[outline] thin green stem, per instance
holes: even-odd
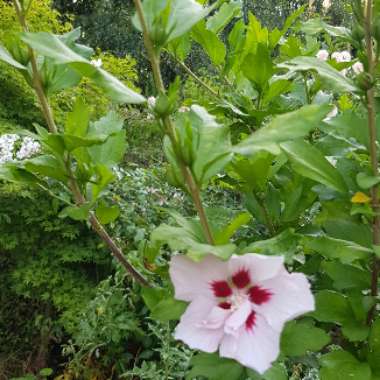
[[[206,239],[209,244],[214,244],[214,240],[210,226],[203,205],[200,194],[200,190],[198,185],[189,166],[185,163],[180,152],[175,127],[170,117],[168,116],[162,118],[162,122],[171,141],[184,179],[186,183],[199,217]],[[151,65],[155,83],[158,93],[166,94],[166,90],[162,78],[160,66],[160,53],[158,48],[154,46],[150,37],[148,28],[144,14],[141,0],[134,0],[136,10],[142,29],[144,42]]]
[[[303,73],[303,78],[305,91],[307,104],[311,104],[312,101],[308,84],[307,79],[307,74],[305,73]]]
[[[178,59],[173,55],[172,56],[175,60],[187,74],[193,78],[197,83],[203,87],[214,96],[220,98],[220,96],[218,92],[213,89],[205,82],[194,73],[185,63]]]
[[[262,212],[265,219],[265,223],[272,237],[273,236],[276,234],[276,229],[271,217],[266,206],[264,201],[261,198],[260,200],[258,196],[254,191],[252,192],[254,199],[255,197],[256,202],[259,206]]]
[[[374,176],[378,176],[379,174],[377,154],[377,139],[376,122],[375,93],[374,86],[371,82],[370,88],[367,89],[366,93],[366,97],[368,117],[368,126],[370,141],[370,155],[372,174]],[[367,0],[365,4],[365,26],[364,24],[367,57],[368,61],[368,74],[372,82],[375,75],[376,61],[373,49],[372,27],[373,9],[373,4],[372,0]],[[374,216],[372,222],[372,239],[373,245],[378,246],[380,245],[380,215],[379,194],[378,196],[379,189],[378,185],[374,185],[371,189],[371,198],[372,208],[374,212]],[[375,256],[373,259],[372,269],[371,292],[371,296],[378,297],[378,280],[380,268],[379,260]],[[368,315],[368,322],[371,323],[376,308],[372,308]]]
[[[33,79],[33,86],[35,90],[48,126],[49,131],[52,133],[57,133],[57,128],[54,119],[53,113],[45,95],[43,84],[38,68],[36,57],[33,49],[29,47],[28,50],[32,69]],[[29,29],[25,19],[25,12],[18,0],[13,0],[14,7],[19,21],[22,28],[24,32],[29,32]]]
[[[151,286],[148,282],[126,259],[121,249],[116,244],[94,214],[90,213],[89,221],[93,229],[106,244],[111,251],[113,255],[132,277],[137,281],[144,286]],[[32,68],[32,78],[35,91],[41,105],[43,115],[44,115],[49,131],[54,134],[58,132],[54,119],[53,113],[47,97],[46,97],[41,78],[38,68],[35,53],[30,47],[29,50]],[[71,161],[68,155],[63,159],[69,176],[68,184],[73,196],[75,202],[77,206],[80,206],[87,202],[71,169]],[[24,32],[28,32],[28,27],[25,18],[25,11],[18,0],[12,0],[21,26]]]

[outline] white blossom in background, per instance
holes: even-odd
[[[358,62],[355,63],[352,67],[353,72],[357,75],[363,72],[364,71],[364,67],[362,63],[358,61]]]
[[[338,62],[341,62],[341,56],[340,52],[333,52],[331,56],[331,58]]]
[[[348,51],[341,51],[341,62],[350,62],[352,59],[351,53]]]
[[[338,109],[334,104],[334,108],[327,114],[325,119],[322,121],[328,121],[332,119],[338,115]]]
[[[178,112],[183,113],[188,112],[190,111],[190,107],[186,106],[181,106],[178,110]]]
[[[15,157],[19,160],[23,160],[24,159],[29,158],[35,155],[39,152],[41,147],[39,143],[30,137],[25,137],[22,142],[22,144],[20,148],[17,152]]]
[[[148,96],[147,103],[148,101],[148,105],[150,108],[154,108],[156,104],[156,98],[152,96],[150,96],[149,98]]]
[[[184,342],[192,348],[211,353],[219,350],[220,356],[235,359],[243,365],[263,374],[277,358],[280,352],[280,336],[286,322],[315,309],[314,299],[310,289],[310,285],[305,275],[301,273],[287,273],[282,256],[267,256],[251,253],[240,256],[235,255],[228,261],[223,261],[212,255],[208,255],[202,262],[195,262],[183,255],[174,256],[171,260],[169,273],[174,286],[176,299],[190,302],[175,331],[175,338]]]
[[[36,141],[29,137],[22,138],[16,134],[5,134],[0,137],[0,164],[11,162],[18,160],[22,160],[33,156],[37,154],[40,150],[40,144]],[[20,148],[16,149],[16,142],[20,142],[18,141],[21,140]]]
[[[94,67],[99,68],[103,65],[101,64],[103,64],[101,59],[100,58],[98,59],[92,59],[90,62]]]
[[[323,49],[321,51],[320,49],[316,55],[317,58],[323,61],[327,61],[329,57],[329,52],[327,50]]]
[[[331,57],[337,61],[338,63],[343,62],[350,62],[352,59],[351,53],[350,52],[346,50],[347,51],[339,51],[332,53]]]
[[[19,136],[15,134],[7,134],[0,136],[0,164],[12,161],[14,160],[14,151],[15,143],[19,140]]]
[[[331,0],[324,0],[322,4],[323,7],[325,11],[329,11],[327,10],[331,7],[332,3]]]

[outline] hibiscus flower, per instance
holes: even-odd
[[[223,261],[212,255],[207,256],[202,262],[195,262],[183,255],[173,256],[170,265],[170,276],[175,288],[175,299],[190,302],[175,331],[175,338],[184,342],[192,348],[211,353],[219,350],[220,356],[235,359],[243,365],[263,374],[279,356],[281,332],[286,322],[306,313],[314,310],[314,299],[310,289],[310,285],[305,275],[298,273],[288,273],[284,266],[283,257],[277,256],[265,256],[257,254],[246,254],[242,256],[233,255],[229,261]]]

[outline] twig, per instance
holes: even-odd
[[[188,74],[199,84],[203,87],[214,96],[219,98],[220,96],[218,92],[213,89],[205,82],[200,78],[183,62],[177,58],[173,55],[171,55],[175,60],[187,74]]]
[[[379,175],[377,155],[377,140],[376,121],[375,98],[374,86],[372,82],[366,93],[368,120],[368,125],[370,141],[370,154],[372,174],[374,177]],[[375,72],[375,61],[372,40],[372,9],[373,5],[372,0],[366,0],[365,23],[365,36],[368,64],[368,71],[371,81],[373,80]],[[380,209],[378,192],[379,188],[377,184],[371,188],[371,201],[374,214],[372,225],[372,241],[374,246],[380,246]],[[371,293],[373,297],[378,297],[378,280],[380,268],[379,260],[375,255],[372,266]],[[374,315],[375,307],[374,307],[369,311],[368,318],[368,323],[371,323]]]

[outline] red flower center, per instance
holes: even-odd
[[[250,301],[258,305],[260,305],[269,301],[272,296],[272,294],[269,290],[262,288],[258,286],[252,286],[248,291]]]
[[[215,297],[220,298],[228,297],[232,295],[232,290],[229,285],[227,281],[213,281],[211,284],[212,289],[215,296]]]
[[[251,280],[250,281],[250,276],[248,270],[244,269],[240,269],[239,271],[235,273],[232,277],[232,281],[235,286],[240,289],[242,289],[249,285]]]
[[[247,330],[252,330],[255,324],[256,320],[256,314],[253,310],[249,315],[245,323],[245,326]]]
[[[211,288],[216,298],[224,298],[218,304],[219,307],[226,310],[235,309],[239,307],[242,301],[240,300],[248,299],[252,304],[260,305],[269,302],[273,294],[270,290],[261,287],[257,285],[252,284],[250,275],[248,270],[244,268],[241,268],[231,276],[231,277],[228,281],[224,280],[211,281]],[[256,321],[256,313],[252,310],[245,322],[245,328],[250,331],[254,328]]]

